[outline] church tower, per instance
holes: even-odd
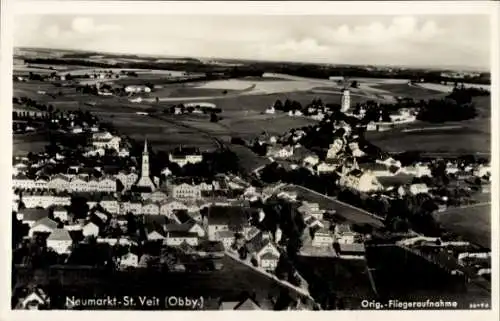
[[[144,149],[142,155],[142,160],[141,177],[149,177],[149,154],[147,144],[147,139],[145,139],[144,145]]]
[[[144,149],[142,155],[142,159],[141,174],[138,181],[136,185],[137,187],[146,188],[150,188],[152,192],[153,191],[157,188],[151,179],[150,175],[149,160],[149,154],[148,150],[147,139],[145,139],[144,145]]]
[[[346,112],[350,109],[350,93],[348,89],[344,89],[343,91],[341,105],[341,111],[345,113]]]

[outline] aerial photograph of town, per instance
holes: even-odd
[[[482,15],[335,15],[313,16],[232,15],[223,16],[30,14],[14,17],[12,124],[12,215],[11,310],[38,310],[411,310],[492,309],[491,267],[491,108],[490,21]]]

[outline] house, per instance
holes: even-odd
[[[418,177],[427,176],[432,177],[431,170],[426,164],[419,163],[409,166],[403,167],[401,172]]]
[[[156,202],[155,202],[150,199],[149,198],[142,206],[142,213],[146,215],[159,215],[160,213],[160,205]]]
[[[246,299],[239,301],[225,301],[221,302],[219,310],[240,310],[244,311],[259,310],[263,310],[255,300],[251,298],[246,298]]]
[[[304,223],[310,228],[322,228],[326,226],[321,222],[321,221],[317,219],[312,216],[311,216],[304,218]]]
[[[318,220],[322,219],[324,211],[320,209],[319,204],[317,203],[312,203],[305,201],[303,201],[301,206],[297,209],[299,213],[303,214],[305,216],[303,217],[311,216]]]
[[[48,218],[49,217],[44,217],[35,222],[31,227],[28,235],[29,237],[33,237],[36,233],[50,233],[57,228],[58,224],[54,221]]]
[[[316,170],[318,175],[320,175],[326,173],[333,173],[339,167],[338,163],[328,162],[322,162],[317,166]]]
[[[48,295],[39,287],[35,287],[29,291],[27,295],[19,301],[19,308],[22,309],[33,310],[37,310],[47,308],[50,303],[50,299]]]
[[[334,240],[333,237],[328,229],[324,227],[319,229],[315,231],[314,236],[312,240],[312,246],[317,247],[325,247],[330,246],[332,245]]]
[[[344,142],[342,139],[338,138],[336,139],[335,139],[333,143],[329,145],[329,149],[328,149],[326,157],[327,159],[331,159],[335,158],[338,154],[343,148],[344,144]]]
[[[391,165],[389,166],[384,163],[380,163],[374,162],[376,163],[363,163],[359,164],[359,168],[363,171],[365,172],[369,172],[376,177],[382,177],[395,176],[400,171],[400,167],[395,166]]]
[[[369,172],[363,172],[359,169],[355,169],[342,176],[339,181],[339,185],[343,186],[357,190],[361,192],[366,192],[379,190],[383,189],[383,187],[374,175],[368,171]]]
[[[130,252],[128,252],[121,257],[119,261],[119,267],[122,268],[137,268],[139,264],[139,257],[137,254]]]
[[[292,146],[286,146],[277,145],[269,147],[269,148],[266,154],[267,157],[279,158],[280,159],[285,159],[293,156],[294,152],[294,147]]]
[[[47,243],[47,247],[53,250],[59,254],[67,254],[71,252],[70,248],[73,242],[70,233],[66,229],[60,228],[55,228],[50,234],[46,241]]]
[[[269,251],[267,252],[263,252],[265,253],[260,256],[260,266],[264,269],[268,271],[275,271],[279,261],[279,254],[275,254],[274,252]]]
[[[491,174],[491,165],[487,165],[481,164],[480,165],[476,167],[473,171],[473,175],[479,177],[490,176]]]
[[[112,214],[118,214],[120,209],[120,205],[116,199],[113,195],[103,195],[99,203],[105,210]]]
[[[84,237],[92,236],[97,237],[99,234],[99,226],[93,222],[89,222],[83,227],[82,232]]]
[[[334,230],[335,241],[340,244],[351,244],[356,243],[361,239],[361,235],[353,231],[352,230],[350,225],[346,224],[339,224],[335,225]]]
[[[272,107],[267,108],[265,112],[267,114],[275,114],[275,110],[274,106],[270,106]]]
[[[73,128],[72,126],[71,133],[75,134],[79,134],[83,132],[83,128],[80,126],[74,126]]]
[[[244,228],[249,225],[248,220],[251,214],[251,209],[249,209],[237,206],[212,206],[207,208],[207,214],[206,216],[208,236],[209,240],[217,240],[217,232],[224,231],[230,231],[234,233],[243,232]]]
[[[118,152],[118,156],[122,158],[126,158],[130,156],[130,153],[128,149],[123,147],[121,148],[120,148]]]
[[[176,199],[200,199],[201,197],[201,190],[199,185],[184,183],[178,184],[178,185],[174,183],[175,184],[171,186],[172,193],[172,197]]]
[[[53,215],[54,219],[58,218],[63,222],[68,221],[68,212],[66,208],[62,206],[58,205],[60,206],[55,206],[53,210]]]
[[[226,250],[230,248],[234,244],[235,240],[235,233],[230,231],[220,231],[216,232],[216,239],[221,242]]]
[[[188,207],[182,202],[176,201],[171,199],[161,203],[160,208],[160,214],[168,217],[173,218],[174,214],[175,211],[180,210],[186,210],[187,212]]]
[[[12,178],[13,188],[27,189],[31,189],[35,188],[35,180],[28,178],[26,175],[22,174],[18,174]]]
[[[306,166],[312,166],[310,167],[317,165],[319,162],[320,161],[318,156],[316,155],[309,155],[303,159],[303,165]]]
[[[260,232],[247,242],[247,247],[249,252],[252,256],[257,262],[258,266],[263,268],[267,270],[274,270],[276,267],[279,259],[280,253],[278,249],[275,244],[271,240],[271,236],[267,233]]]
[[[117,136],[114,136],[108,133],[101,136],[92,136],[97,138],[93,138],[92,145],[96,148],[112,149],[116,151],[117,152],[119,152],[120,148],[121,138]],[[99,133],[96,133],[92,135],[95,135]]]
[[[191,246],[195,246],[198,245],[198,234],[196,233],[191,232],[187,231],[170,231],[166,233],[166,238],[164,242],[167,246],[179,246],[184,243],[185,243]]]
[[[35,223],[43,218],[47,218],[48,216],[48,212],[46,209],[36,208],[26,208],[19,210],[19,211],[16,216],[18,220],[21,220],[24,224],[28,224],[31,227],[33,227]]]
[[[415,195],[420,194],[424,194],[429,192],[429,189],[427,185],[423,183],[419,183],[421,184],[414,184],[410,185],[409,190],[410,194]]]
[[[169,154],[169,161],[177,164],[182,167],[188,164],[195,164],[199,163],[203,161],[203,156],[197,148],[193,148],[179,147]]]
[[[147,240],[150,241],[156,241],[165,239],[165,234],[161,226],[159,226],[155,224],[148,224],[146,227],[146,232]]]

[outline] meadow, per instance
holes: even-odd
[[[435,217],[444,229],[462,236],[466,240],[479,245],[485,248],[491,249],[491,205],[487,204],[483,205],[473,206],[462,208],[451,208],[444,212],[436,213]]]
[[[478,153],[491,153],[491,122],[490,97],[473,97],[478,112],[478,116],[470,120],[459,122],[448,122],[440,124],[434,124],[423,122],[416,122],[408,127],[413,128],[426,128],[430,126],[431,130],[405,132],[400,130],[381,132],[367,132],[366,136],[368,140],[377,146],[388,152],[400,152],[408,150],[416,150],[427,152]]]

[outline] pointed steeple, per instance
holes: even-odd
[[[144,144],[144,148],[143,153],[145,153],[143,154],[148,153],[147,138],[145,138]]]

